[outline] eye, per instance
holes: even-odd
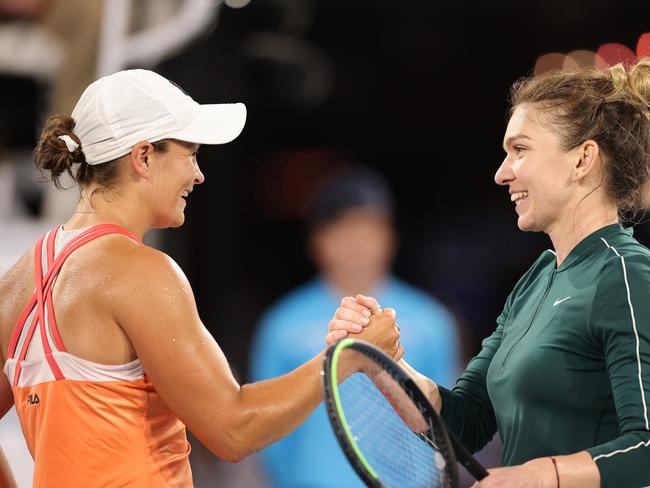
[[[513,148],[515,152],[515,154],[519,154],[526,149],[525,147],[521,146],[517,145],[519,146],[514,146]]]

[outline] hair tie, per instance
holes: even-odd
[[[58,138],[64,141],[66,145],[69,152],[72,153],[78,149],[79,148],[79,144],[75,141],[68,135],[60,135],[62,136],[58,136]]]

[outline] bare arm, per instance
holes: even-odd
[[[399,361],[400,366],[406,371],[420,389],[425,395],[438,414],[440,414],[442,403],[441,397],[439,392],[438,385],[431,379],[423,375],[413,368],[403,359]]]
[[[282,437],[302,423],[322,399],[320,372],[322,368],[322,353],[288,374],[271,380],[240,386],[234,378],[224,354],[201,322],[190,286],[182,272],[167,256],[144,247],[128,259],[114,264],[121,267],[120,275],[124,277],[115,288],[115,317],[130,338],[146,372],[150,377],[158,392],[174,412],[209,449],[229,461],[236,461]],[[372,324],[363,331],[364,338],[379,345],[393,355],[397,353],[397,334],[391,316],[373,318]]]
[[[14,477],[8,462],[3,452],[0,448],[0,487],[5,488],[17,488],[17,484]]]
[[[14,404],[13,394],[8,379],[4,374],[0,372],[0,418],[4,416]],[[16,488],[17,484],[15,480],[11,469],[2,449],[0,447],[0,487],[5,488]],[[2,358],[2,364],[4,364],[4,358]]]

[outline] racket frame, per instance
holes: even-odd
[[[337,439],[346,456],[357,473],[368,486],[374,488],[386,488],[385,484],[380,480],[376,472],[365,458],[350,429],[341,405],[337,372],[339,357],[344,350],[351,349],[362,354],[377,364],[393,378],[414,403],[424,418],[437,435],[438,452],[442,454],[445,459],[447,472],[451,487],[458,487],[458,472],[457,468],[454,441],[450,437],[450,433],[428,400],[408,374],[389,356],[379,349],[364,341],[347,338],[331,346],[326,352],[323,373],[322,371],[325,401],[329,417]],[[440,449],[441,444],[444,449],[445,453]],[[350,373],[364,372],[360,370]],[[424,434],[414,434],[420,436]]]

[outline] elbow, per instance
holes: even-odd
[[[254,436],[247,427],[248,422],[244,421],[234,421],[228,423],[228,427],[222,429],[216,433],[213,446],[208,446],[212,452],[227,462],[232,463],[236,463],[244,459],[259,450]]]
[[[222,432],[220,441],[211,445],[206,445],[211,452],[228,463],[236,463],[241,461],[253,453],[254,451],[251,449],[243,442],[232,439],[228,439],[226,434]]]
[[[250,453],[245,450],[241,449],[240,450],[234,449],[230,449],[217,454],[220,458],[227,462],[232,464],[237,463],[241,461],[247,457]]]

